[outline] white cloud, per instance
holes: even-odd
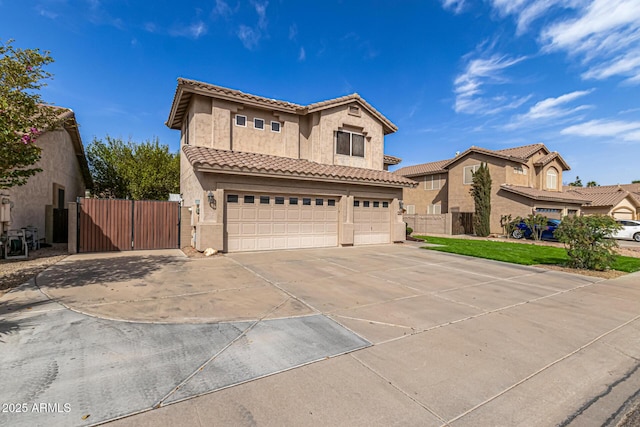
[[[507,83],[508,79],[502,75],[502,71],[526,59],[525,57],[512,58],[507,56],[495,54],[488,58],[476,58],[468,61],[464,72],[457,77],[454,82],[454,91],[456,95],[454,110],[459,113],[472,113],[494,114],[505,109],[516,108],[526,101],[524,98],[517,98],[495,97],[491,99],[482,96],[485,91],[481,88],[486,85],[495,85]]]
[[[306,53],[304,47],[301,47],[299,53],[298,57],[298,61],[304,61],[306,58]]]
[[[244,25],[240,25],[237,34],[239,38],[243,44],[247,49],[251,50],[256,47],[259,41],[261,36],[259,32],[251,27]]]
[[[592,107],[588,105],[580,105],[576,107],[566,108],[565,105],[579,98],[590,94],[593,89],[584,91],[576,91],[559,96],[555,98],[548,98],[540,101],[530,108],[528,112],[524,114],[517,115],[511,122],[504,126],[504,129],[511,130],[516,129],[520,127],[529,125],[536,121],[561,118]]]
[[[288,35],[289,40],[295,41],[297,39],[298,31],[297,26],[296,24],[292,24],[289,28],[289,37]]]
[[[268,2],[261,3],[257,2],[252,2],[253,5],[258,15],[258,28],[265,30],[267,27],[266,9],[268,5]]]
[[[461,13],[464,9],[466,5],[466,0],[441,0],[442,4],[442,7],[447,10],[450,10],[457,14]]]
[[[582,64],[588,69],[581,75],[585,79],[592,79],[601,80],[616,76],[626,77],[628,83],[640,83],[640,2],[636,0],[594,0],[587,5],[581,8],[579,17],[556,22],[544,30],[540,36],[546,51],[564,51],[573,57],[582,57]]]
[[[623,141],[634,142],[640,142],[640,121],[601,120],[593,120],[568,127],[561,131],[561,134],[568,135],[572,135],[588,137],[608,137]]]
[[[521,35],[527,31],[532,23],[542,17],[553,8],[561,8],[565,9],[578,7],[579,5],[584,4],[586,0],[491,0],[492,7],[502,16],[515,15],[517,23],[517,34]]]
[[[233,12],[231,8],[228,4],[228,3],[223,0],[216,0],[215,2],[215,6],[213,10],[213,15],[219,16],[226,17],[230,16]]]
[[[190,38],[197,39],[206,34],[208,29],[206,25],[201,21],[197,21],[189,25],[177,27],[170,31],[170,35],[180,37],[186,37]],[[149,27],[145,26],[147,30],[151,32],[155,30],[155,26],[151,26]]]

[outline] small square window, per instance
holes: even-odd
[[[368,201],[364,201],[363,203],[363,207],[370,207],[370,202]]]
[[[254,128],[256,129],[263,130],[264,128],[264,120],[259,118],[254,118]]]
[[[245,195],[244,198],[244,203],[247,204],[253,204],[255,199],[254,196]]]
[[[327,203],[329,207],[330,206],[335,206],[336,204],[336,200],[334,199],[328,199]]]
[[[383,208],[387,208],[389,207],[389,203],[387,202],[383,202],[382,206]]]
[[[349,114],[357,116],[360,116],[360,111],[359,107],[355,106],[349,106],[349,111],[348,109]]]
[[[229,194],[228,196],[227,194],[227,202],[230,203],[238,203],[238,195],[233,195]]]
[[[238,115],[235,116],[236,122],[236,126],[245,127],[246,127],[246,116]]]
[[[316,206],[323,206],[324,204],[324,200],[321,198],[317,198],[315,201]]]
[[[311,204],[311,199],[309,198],[303,198],[303,205],[305,205],[310,206]]]
[[[284,203],[285,198],[283,197],[275,197],[275,204],[283,205]]]
[[[274,132],[279,133],[280,131],[281,126],[280,122],[274,121],[272,121],[271,124],[271,131]]]
[[[270,197],[268,196],[260,196],[260,204],[269,204],[270,202]]]
[[[376,208],[378,208],[380,206],[380,202],[376,201],[373,202],[373,207]]]
[[[296,197],[290,197],[289,200],[289,205],[297,205],[298,203],[298,198]]]
[[[360,205],[360,201],[356,200],[354,200],[354,207],[359,207]]]

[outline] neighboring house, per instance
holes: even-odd
[[[210,247],[224,252],[296,248],[341,246],[404,241],[405,229],[399,204],[403,188],[415,186],[413,181],[384,170],[385,165],[398,163],[400,159],[384,155],[384,136],[397,130],[396,126],[358,95],[351,95],[305,106],[248,94],[236,90],[180,78],[166,126],[181,131],[181,193],[184,205],[191,208],[192,243],[199,251]]]
[[[66,211],[68,202],[75,202],[77,197],[85,196],[85,189],[92,187],[92,182],[74,112],[68,109],[60,108],[63,125],[58,129],[46,131],[37,138],[36,143],[42,149],[41,158],[36,164],[42,171],[29,178],[26,184],[1,191],[9,194],[12,203],[10,229],[19,229],[27,227],[36,227],[39,239],[49,243],[67,241],[67,232]]]
[[[473,198],[470,193],[473,174],[483,162],[488,165],[492,180],[491,203],[491,233],[502,233],[500,222],[501,215],[526,216],[532,213],[539,213],[551,218],[579,214],[581,205],[587,200],[581,195],[562,191],[562,173],[570,168],[557,152],[550,152],[543,143],[498,150],[490,150],[474,146],[450,159],[396,169],[395,174],[413,179],[419,183],[418,187],[404,189],[403,201],[408,214],[434,214],[458,212],[474,212],[475,207]]]
[[[624,184],[620,185],[614,185],[590,187],[578,187],[568,186],[564,187],[565,191],[576,194],[588,200],[588,202],[582,205],[582,212],[585,214],[603,214],[612,216],[617,219],[640,219],[640,184]]]

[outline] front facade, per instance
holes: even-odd
[[[533,213],[539,213],[551,218],[561,218],[562,216],[579,214],[581,205],[586,200],[579,195],[562,191],[562,173],[570,168],[558,153],[549,151],[542,143],[500,150],[489,150],[477,147],[472,147],[450,159],[402,168],[393,173],[413,179],[419,183],[418,187],[405,189],[403,199],[408,214],[436,214],[454,212],[474,212],[475,208],[473,197],[470,192],[474,172],[485,162],[488,166],[492,180],[491,204],[492,208],[491,223],[491,233],[501,233],[500,216],[511,214],[513,218],[519,216],[523,217]]]
[[[60,228],[66,230],[64,214],[69,202],[75,202],[77,197],[84,196],[86,188],[92,187],[91,180],[83,147],[74,113],[70,110],[61,109],[61,117],[64,121],[60,129],[46,131],[36,139],[36,143],[41,149],[41,160],[35,165],[43,170],[30,178],[25,185],[1,191],[8,194],[12,205],[10,221],[7,229],[16,230],[29,227],[37,229],[39,239],[49,243],[54,242],[54,234],[59,234]],[[65,241],[66,233],[62,232],[61,240]]]
[[[403,188],[415,185],[412,181],[385,171],[385,166],[398,159],[384,155],[384,136],[396,130],[396,126],[356,94],[305,106],[261,97],[226,88],[179,78],[167,126],[181,131],[181,192],[184,205],[191,208],[192,245],[201,250],[212,248],[225,252],[385,243],[404,240],[405,232],[399,205]]]

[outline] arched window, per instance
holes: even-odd
[[[550,189],[557,189],[558,183],[558,173],[556,169],[552,167],[550,168],[549,168],[546,175],[547,183],[547,188]]]

